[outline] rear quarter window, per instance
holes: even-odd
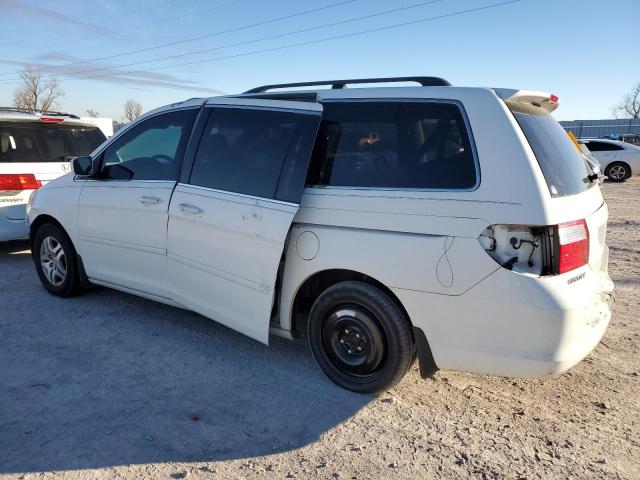
[[[585,191],[594,184],[589,180],[590,170],[585,160],[573,143],[566,132],[552,115],[542,108],[522,103],[506,102],[532,149],[541,169],[552,197],[560,197],[578,194]]]
[[[431,101],[417,102],[345,102],[324,102],[323,118],[313,154],[307,184],[313,186],[332,186],[362,188],[424,189],[472,189],[476,187],[479,179],[470,136],[461,110],[457,104]]]

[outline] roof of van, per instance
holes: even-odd
[[[95,126],[95,122],[81,119],[77,116],[72,114],[54,111],[30,111],[25,109],[10,107],[0,107],[0,120],[4,121],[27,122],[32,122],[36,121],[44,123],[56,124],[89,125]]]
[[[445,92],[451,93],[475,91],[492,92],[505,102],[533,104],[550,112],[554,111],[559,105],[558,97],[547,92],[499,88],[469,87],[454,87],[447,81],[438,77],[419,77],[395,77],[318,81],[268,85],[253,88],[243,93],[205,98],[193,98],[155,109],[145,113],[143,117],[169,109],[196,106],[225,99],[251,98],[269,100],[319,102],[323,100],[343,98],[373,98],[401,92],[411,99],[418,90],[422,92],[416,98],[424,98],[423,92],[428,91],[441,98],[447,98]],[[394,83],[409,83],[416,83],[420,86],[387,86]],[[345,88],[353,84],[366,84],[366,87],[352,88]],[[369,86],[376,84],[387,84],[384,86]]]

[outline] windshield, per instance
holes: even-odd
[[[76,126],[56,124],[5,122],[0,122],[0,163],[43,162],[65,162],[71,157],[87,155],[107,139],[99,128],[91,126]]]
[[[558,197],[578,194],[585,191],[593,185],[589,178],[591,172],[585,160],[559,123],[543,108],[528,104],[506,102],[528,141],[538,161],[552,197]]]

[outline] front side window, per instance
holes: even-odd
[[[196,114],[196,110],[179,110],[155,116],[135,126],[106,149],[102,166],[101,179],[124,180],[176,180],[187,140]]]
[[[345,102],[325,103],[323,119],[317,139],[308,180],[309,185],[366,188],[427,189],[473,189],[479,180],[469,134],[459,107],[453,103],[426,102]]]
[[[272,199],[276,198],[288,201],[298,201],[303,187],[311,148],[318,121],[316,116],[283,111],[242,108],[212,108],[210,115],[199,145],[190,179],[192,185]]]

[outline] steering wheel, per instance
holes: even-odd
[[[174,159],[168,156],[169,155],[160,154],[156,154],[151,157],[151,158],[159,163],[164,164],[168,164],[172,163]]]

